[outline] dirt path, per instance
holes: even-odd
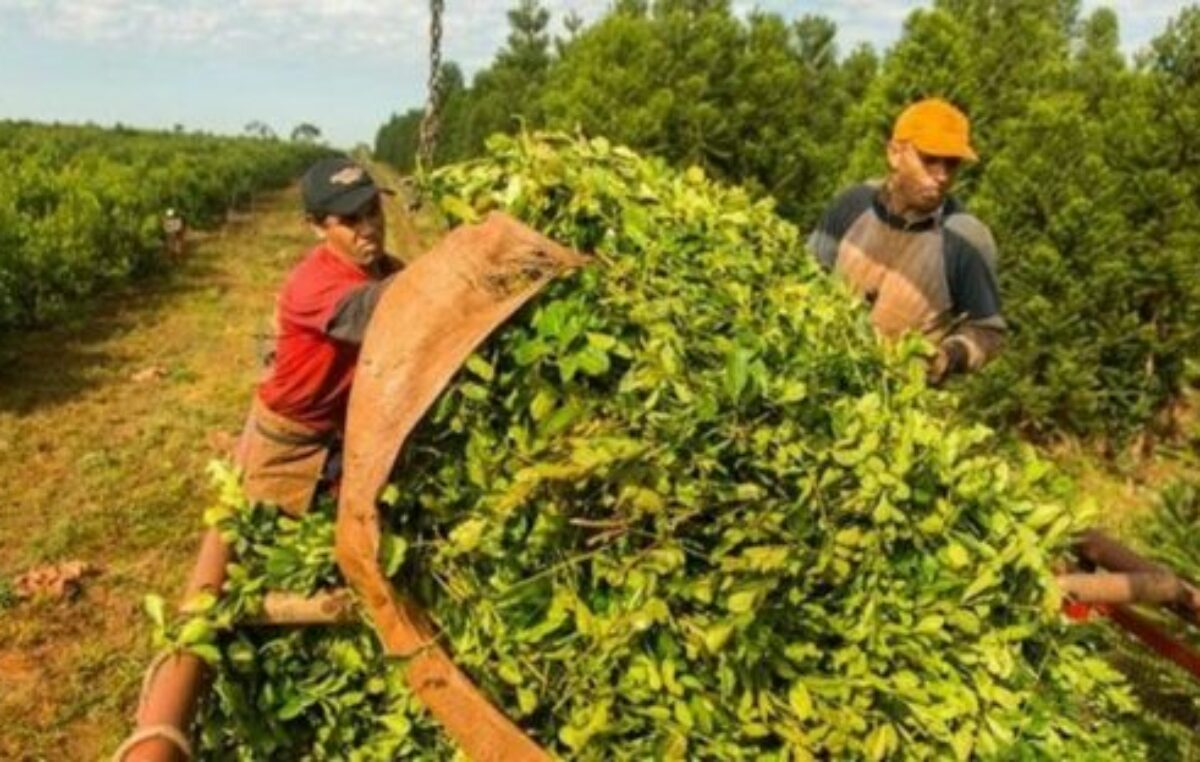
[[[210,493],[204,467],[240,425],[257,372],[258,335],[267,329],[275,289],[282,275],[313,240],[297,212],[299,201],[295,189],[263,198],[254,212],[217,233],[196,236],[187,260],[170,275],[145,280],[86,305],[70,324],[0,340],[0,516],[0,760],[85,760],[109,754],[127,730],[142,671],[150,656],[149,631],[139,606],[150,591],[175,600],[190,564]],[[74,600],[17,602],[11,589],[14,578],[35,565],[78,559],[97,568]]]

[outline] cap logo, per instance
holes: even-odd
[[[361,181],[364,175],[363,169],[357,166],[350,166],[339,171],[330,177],[330,182],[337,185],[352,185]]]

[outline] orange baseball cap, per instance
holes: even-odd
[[[928,98],[911,104],[898,116],[893,129],[892,140],[910,142],[921,152],[932,156],[953,157],[976,162],[979,157],[970,145],[969,135],[970,131],[969,121],[965,114],[947,101],[937,98]]]

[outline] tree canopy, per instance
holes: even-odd
[[[1012,337],[1001,359],[964,387],[973,409],[986,419],[1041,437],[1079,434],[1119,441],[1140,430],[1170,428],[1170,412],[1188,382],[1186,358],[1199,352],[1200,279],[1194,253],[1200,232],[1200,7],[1187,8],[1131,62],[1122,54],[1118,17],[1104,7],[1084,16],[1078,0],[939,0],[908,15],[899,40],[883,55],[867,46],[840,51],[835,23],[815,14],[794,18],[758,11],[739,13],[725,0],[621,0],[588,26],[575,15],[557,40],[549,36],[550,15],[537,0],[521,0],[509,14],[510,35],[494,61],[467,82],[458,69],[447,64],[444,128],[434,163],[443,165],[481,154],[488,134],[543,126],[603,137],[774,198],[782,215],[808,228],[840,188],[884,173],[883,151],[894,117],[906,103],[923,96],[944,96],[968,112],[981,161],[961,172],[955,194],[991,227],[1000,245],[999,277]],[[378,131],[376,154],[406,171],[413,170],[419,109],[394,117]]]

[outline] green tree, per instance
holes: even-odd
[[[845,160],[844,119],[849,103],[837,57],[835,24],[823,17],[806,16],[789,25],[778,15],[751,15],[733,76],[735,129],[740,149],[735,148],[730,174],[738,180],[760,188],[777,198],[785,215],[799,220],[812,220],[836,189],[838,173]]]
[[[1059,430],[1090,432],[1105,420],[1128,420],[1125,400],[1110,394],[1118,388],[1111,374],[1129,363],[1112,364],[1136,342],[1136,315],[1129,310],[1126,290],[1132,275],[1127,258],[1134,238],[1121,209],[1122,179],[1104,158],[1104,126],[1092,118],[1081,94],[1062,93],[1043,96],[1005,133],[1005,143],[994,150],[972,206],[993,228],[1001,247],[1001,278],[1010,330],[1009,346],[1001,359],[974,380],[976,397],[993,419],[1044,437]]]
[[[654,81],[655,66],[666,57],[666,50],[654,33],[652,23],[643,9],[623,7],[632,3],[625,3],[597,23],[581,31],[563,51],[561,58],[549,75],[539,105],[549,124],[572,128],[579,126],[594,134],[604,135],[615,141],[652,148],[666,149],[663,127],[673,98]]]
[[[842,87],[848,76],[858,83],[873,76],[876,61],[868,49],[857,51],[846,71],[838,64],[834,25],[824,18],[808,16],[791,23],[776,14],[753,13],[743,21],[734,15],[728,2],[660,2],[653,5],[626,3],[563,46],[561,60],[552,69],[540,103],[547,122],[554,126],[602,135],[683,165],[698,164],[716,176],[751,186],[777,198],[786,214],[803,219],[815,218],[819,204],[833,191],[846,148],[844,119],[853,91]]]
[[[290,140],[294,142],[310,143],[314,143],[320,140],[322,134],[320,128],[310,123],[305,122],[299,124],[294,127],[290,134]]]
[[[836,65],[837,52],[836,41],[837,27],[833,22],[823,16],[807,15],[794,22],[797,52],[802,62],[814,70],[826,70]]]
[[[467,154],[462,135],[465,126],[462,114],[466,108],[469,95],[464,86],[464,79],[460,68],[451,61],[443,64],[441,77],[442,85],[442,126],[438,143],[435,148],[435,164],[464,158]],[[420,127],[424,114],[424,107],[410,109],[402,114],[394,115],[377,131],[374,150],[375,156],[381,160],[388,162],[407,173],[414,170],[420,138]]]
[[[1170,156],[1165,157],[1171,169],[1185,174],[1193,188],[1200,188],[1200,5],[1188,7],[1169,23],[1165,32],[1153,41],[1147,51],[1140,57],[1139,66],[1150,78],[1155,92],[1154,99],[1164,132],[1163,139]]]
[[[1110,8],[1099,8],[1081,24],[1075,59],[1076,60],[1075,79],[1083,88],[1087,88],[1090,75],[1097,78],[1109,76],[1125,69],[1125,60],[1119,49],[1120,38],[1119,23],[1115,12]]]
[[[243,129],[244,133],[248,136],[263,139],[271,140],[278,139],[275,131],[267,124],[260,120],[252,120],[245,125]],[[123,128],[118,124],[114,129],[119,132]]]
[[[550,15],[538,0],[521,0],[507,15],[510,29],[506,43],[490,67],[479,72],[474,79],[471,96],[464,115],[467,123],[461,136],[463,154],[473,154],[481,150],[485,139],[494,132],[512,132],[521,121],[538,122],[537,101],[552,60],[548,27]]]

